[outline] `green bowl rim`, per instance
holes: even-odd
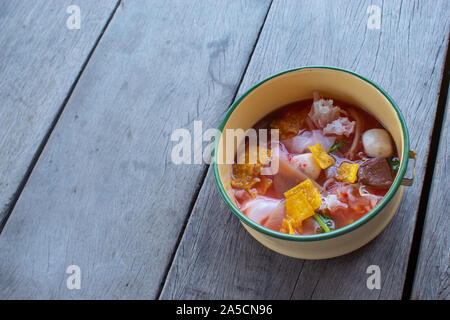
[[[319,241],[334,238],[348,233],[368,222],[380,212],[392,198],[400,186],[408,165],[409,136],[405,120],[399,108],[392,98],[378,85],[372,81],[354,72],[342,68],[327,66],[305,66],[284,71],[271,76],[261,81],[249,89],[235,101],[225,115],[219,126],[219,131],[214,143],[214,148],[212,154],[212,162],[215,182],[221,196],[232,211],[242,222],[259,232],[280,239],[292,241]],[[306,69],[328,69],[347,73],[357,77],[370,84],[386,97],[395,110],[401,123],[404,141],[404,146],[403,155],[399,170],[395,179],[390,189],[380,202],[374,209],[358,220],[342,228],[326,233],[311,235],[292,235],[283,233],[266,228],[260,225],[243,214],[234,204],[228,196],[220,179],[216,159],[216,151],[222,131],[231,114],[245,97],[258,87],[270,80],[276,77],[292,72]]]

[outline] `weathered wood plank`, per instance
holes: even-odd
[[[449,1],[439,1],[430,3],[407,1],[298,1],[282,1],[274,0],[240,90],[240,94],[253,84],[276,72],[303,65],[332,65],[354,70],[372,79],[388,90],[403,111],[410,129],[411,144],[418,152],[417,172],[414,186],[406,190],[402,204],[394,219],[383,233],[364,248],[343,257],[321,261],[296,260],[271,252],[251,238],[223,203],[216,190],[210,170],[195,205],[161,295],[163,299],[184,298],[307,299],[325,299],[329,298],[354,299],[401,298],[409,251],[421,189],[430,136],[433,123],[448,37],[449,21]],[[368,5],[379,5],[382,9],[381,30],[366,29]],[[381,270],[381,290],[369,290],[366,286],[368,265],[378,265]]]
[[[433,180],[422,237],[421,245],[413,289],[412,299],[450,299],[450,272],[449,268],[450,260],[450,240],[448,234],[450,227],[449,213],[450,203],[450,199],[448,195],[448,190],[450,190],[450,182],[448,178],[448,172],[450,164],[450,140],[448,135],[448,131],[450,123],[449,108],[449,104],[447,101],[446,113],[443,125]]]
[[[0,238],[0,298],[156,298],[194,194],[206,165],[176,165],[171,162],[171,133],[178,128],[193,129],[193,120],[203,120],[204,128],[215,125],[232,101],[268,9],[270,2],[257,0],[209,1],[122,1],[115,15],[78,83]],[[72,264],[80,266],[82,274],[81,290],[67,290],[65,269]]]
[[[69,30],[66,26],[66,21],[70,15],[65,11],[74,1],[21,0],[23,1],[0,1],[0,106],[1,110],[0,125],[0,226],[10,208],[15,195],[42,141],[59,111],[89,54],[96,42],[115,7],[117,0],[102,1],[97,3],[87,0],[76,1],[82,13],[80,29]]]

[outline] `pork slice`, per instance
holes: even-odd
[[[273,177],[273,183],[275,191],[277,195],[282,197],[285,192],[294,187],[305,180],[310,178],[308,176],[299,170],[290,165],[290,163],[279,157],[279,164],[278,171]]]
[[[285,200],[282,200],[277,206],[269,215],[265,223],[264,222],[264,227],[271,229],[275,231],[279,231],[281,228],[283,219],[285,218],[286,214]]]
[[[287,140],[284,140],[284,144],[286,148],[289,152],[299,154],[309,152],[308,147],[320,143],[324,150],[328,151],[334,143],[337,137],[331,136],[325,136],[321,130],[314,130],[312,131],[305,131],[299,135]]]
[[[360,164],[358,172],[358,180],[359,182],[375,188],[388,188],[393,183],[393,179],[389,165],[385,158],[372,158],[374,159],[367,160]]]
[[[245,190],[234,190],[234,194],[235,198],[239,203],[243,203],[249,200],[251,197],[250,193]]]
[[[282,200],[278,199],[271,198],[263,196],[256,196],[255,198],[248,201],[241,207],[241,211],[245,214],[251,219],[259,224],[263,225],[271,214],[275,211]]]

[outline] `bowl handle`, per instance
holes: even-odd
[[[413,183],[414,178],[415,174],[416,160],[416,152],[412,150],[410,150],[408,154],[408,168],[409,166],[409,160],[411,159],[415,160],[413,162],[413,166],[412,171],[411,178],[403,178],[401,184],[405,186],[411,186]]]

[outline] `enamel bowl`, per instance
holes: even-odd
[[[413,177],[409,179],[404,178],[409,159],[415,159],[415,153],[409,150],[409,137],[405,121],[398,107],[385,91],[371,81],[353,72],[333,67],[302,67],[277,74],[266,79],[257,84],[245,93],[234,103],[221,122],[219,129],[222,133],[216,138],[213,159],[213,166],[215,181],[221,196],[234,214],[238,217],[245,228],[254,238],[267,247],[279,253],[296,258],[309,259],[323,259],[339,256],[355,250],[366,244],[374,238],[386,227],[399,207],[404,189],[403,185],[411,185]],[[247,217],[238,209],[231,187],[231,164],[226,164],[226,152],[235,154],[236,143],[229,143],[228,149],[225,129],[248,129],[265,116],[282,106],[292,102],[312,98],[314,90],[326,96],[346,102],[362,108],[377,118],[392,135],[400,160],[400,169],[390,189],[378,205],[362,218],[343,228],[326,233],[311,235],[291,235],[277,232],[262,226]]]

